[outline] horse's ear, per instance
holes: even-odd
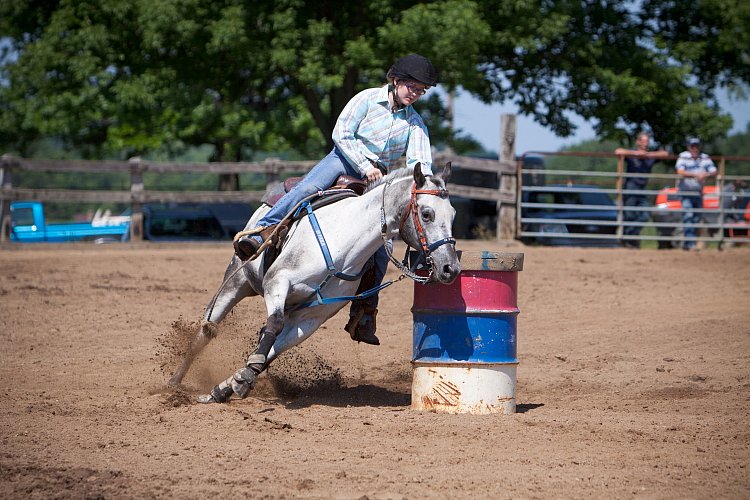
[[[452,170],[451,165],[452,165],[450,161],[447,161],[445,165],[444,169],[441,175],[441,177],[445,183],[447,183],[450,177]]]
[[[413,175],[415,183],[417,188],[421,188],[425,184],[426,180],[421,168],[421,162],[418,162],[415,166]]]

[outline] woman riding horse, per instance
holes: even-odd
[[[422,119],[412,106],[431,87],[437,84],[436,70],[428,58],[415,54],[410,54],[397,60],[387,73],[388,84],[382,87],[367,89],[354,96],[344,108],[336,123],[332,137],[335,145],[332,151],[321,161],[259,221],[258,228],[276,225],[301,201],[316,192],[325,190],[341,175],[353,176],[372,182],[379,179],[396,165],[400,157],[405,154],[408,168],[420,164],[424,175],[432,175],[432,160],[428,131]],[[366,299],[352,302],[349,321],[345,328],[353,340],[379,346],[379,338],[375,335],[378,298],[377,292]],[[255,256],[263,242],[259,234],[241,236],[234,243],[236,254],[244,261]],[[374,276],[367,285],[374,288],[382,283],[388,263],[386,251],[382,246],[374,256]]]

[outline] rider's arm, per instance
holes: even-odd
[[[407,167],[414,168],[417,163],[421,163],[421,168],[424,175],[433,175],[432,164],[431,148],[428,131],[421,118],[415,113],[415,117],[411,120],[409,138],[406,153],[406,159]]]
[[[378,160],[377,155],[369,150],[357,136],[357,132],[366,116],[373,98],[371,89],[359,93],[348,102],[337,120],[332,136],[334,142],[350,164],[354,166],[365,176],[370,169],[374,168],[372,163]]]

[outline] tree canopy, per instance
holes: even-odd
[[[266,150],[319,158],[331,145],[331,132],[342,107],[359,90],[384,83],[386,69],[400,56],[413,51],[429,57],[440,70],[441,87],[449,92],[460,87],[486,102],[510,102],[563,137],[572,134],[571,113],[593,120],[600,138],[624,142],[643,129],[652,130],[658,143],[681,144],[687,135],[700,135],[708,142],[725,137],[732,124],[730,116],[721,114],[715,97],[718,87],[737,89],[750,82],[750,5],[739,0],[646,0],[639,2],[588,0],[534,0],[526,2],[451,0],[426,1],[374,0],[348,2],[289,0],[71,0],[51,1],[6,0],[0,4],[0,148],[29,156],[40,138],[53,138],[89,157],[112,155],[123,157],[151,152],[177,153],[190,146],[212,144],[216,160],[239,161]],[[458,150],[476,148],[477,142],[450,127],[445,103],[435,96],[420,104],[435,144],[450,145]]]

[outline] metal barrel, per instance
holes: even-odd
[[[459,252],[462,271],[451,285],[437,284],[414,284],[413,319],[413,354],[412,409],[449,413],[463,413],[484,414],[497,413],[510,414],[515,412],[516,402],[515,396],[517,360],[517,293],[518,273],[523,267],[523,253]]]

